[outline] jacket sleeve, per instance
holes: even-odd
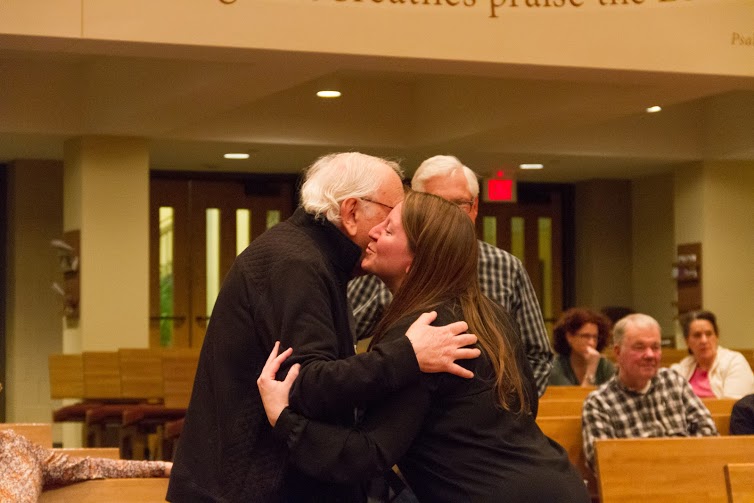
[[[276,436],[286,442],[290,452],[288,460],[300,471],[321,480],[343,483],[369,479],[389,469],[405,454],[419,430],[429,407],[431,394],[422,382],[397,393],[370,410],[365,421],[357,427],[343,427],[307,419],[287,408],[283,411],[273,431]]]
[[[268,304],[258,307],[267,313],[257,318],[272,321],[267,330],[281,341],[281,349],[293,347],[293,354],[286,362],[279,375],[283,377],[292,364],[301,363],[301,371],[291,391],[290,406],[307,417],[315,419],[326,419],[347,414],[354,406],[377,400],[418,381],[421,374],[411,343],[405,336],[383,345],[378,350],[354,356],[353,338],[348,328],[348,314],[345,302],[345,285],[339,287],[305,262],[290,261],[286,265],[285,274],[296,281],[285,281],[275,292],[275,296]],[[343,299],[342,306],[334,299]]]
[[[754,393],[754,374],[748,363],[743,355],[737,352],[732,351],[729,353],[731,357],[728,365],[725,369],[721,369],[722,376],[722,397],[738,399],[749,394]]]

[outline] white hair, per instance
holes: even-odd
[[[625,333],[629,325],[639,328],[644,328],[655,327],[661,334],[661,328],[658,322],[652,317],[648,315],[640,313],[635,313],[625,316],[616,322],[613,328],[613,344],[616,346],[621,346]]]
[[[425,183],[430,179],[439,176],[447,177],[457,171],[461,170],[467,181],[469,191],[473,198],[478,198],[479,190],[478,176],[473,170],[462,164],[460,160],[454,156],[444,155],[437,155],[423,161],[415,173],[412,179],[412,189],[418,191],[425,192]]]
[[[374,196],[384,181],[383,170],[385,166],[389,167],[403,180],[403,171],[397,163],[380,158],[356,152],[329,154],[319,158],[305,172],[300,198],[302,207],[317,218],[324,218],[337,226],[340,222],[340,205],[342,201],[350,197],[361,198]]]

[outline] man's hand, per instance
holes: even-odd
[[[478,348],[464,348],[477,342],[476,335],[465,333],[469,326],[463,321],[440,327],[429,326],[438,317],[435,311],[422,314],[409,328],[406,334],[413,346],[421,372],[432,373],[446,372],[465,378],[472,378],[475,374],[454,362],[459,359],[469,359],[478,357],[481,353]]]
[[[284,381],[276,381],[276,375],[283,361],[292,353],[293,349],[289,348],[278,356],[278,350],[280,344],[278,340],[275,345],[263,368],[257,383],[262,401],[270,424],[274,427],[278,418],[282,412],[289,403],[289,393],[293,383],[298,375],[300,368],[299,364],[293,365],[289,371]]]

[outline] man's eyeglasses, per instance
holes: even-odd
[[[391,206],[365,197],[361,197],[360,199],[365,201],[373,203],[384,207],[389,209],[390,210],[394,209],[394,206]]]

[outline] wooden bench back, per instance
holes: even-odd
[[[663,367],[669,367],[673,364],[678,363],[686,357],[689,356],[688,350],[684,348],[683,349],[679,348],[663,348],[662,350],[660,366]]]
[[[725,414],[730,415],[734,404],[737,402],[737,399],[727,398],[703,398],[702,401],[712,415],[719,414]]]
[[[726,484],[726,489],[729,503],[749,503],[754,502],[754,463],[730,463],[725,465],[724,469],[724,473]]]
[[[659,503],[668,503],[694,501],[715,502],[725,502],[727,499],[723,468],[727,463],[754,462],[754,436],[721,436],[717,437],[701,437],[597,440],[595,446],[600,498],[602,503],[626,502]]]
[[[49,423],[0,423],[0,430],[5,430],[9,429],[13,430],[18,434],[23,436],[30,441],[43,447],[51,448],[53,443],[52,438],[52,425]]]
[[[83,361],[84,393],[83,397],[89,399],[118,399],[122,398],[119,363],[119,357],[116,351],[110,352],[82,352]]]
[[[162,364],[163,349],[138,349],[122,348],[118,350],[121,390],[121,397],[126,398],[134,398],[152,400],[162,400],[164,396]]]
[[[557,416],[581,416],[584,399],[543,399],[539,401],[538,412],[538,417]]]
[[[540,399],[541,400],[584,400],[589,393],[598,388],[595,386],[588,387],[574,386],[548,386],[544,394]]]
[[[712,418],[720,435],[730,435],[730,414],[711,414]]]
[[[164,394],[164,403],[166,407],[187,408],[190,400],[194,380],[198,363],[199,353],[195,350],[185,350],[177,349],[164,352],[162,358],[162,363]]]
[[[51,398],[55,399],[74,398],[80,398],[84,396],[83,359],[82,354],[53,354],[48,356],[49,375]]]

